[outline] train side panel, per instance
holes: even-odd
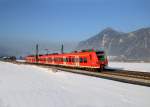
[[[44,64],[57,65],[66,66],[78,68],[101,68],[107,65],[108,63],[108,61],[106,55],[105,56],[104,52],[96,52],[92,51],[94,52],[83,52],[73,53],[59,54],[55,54],[43,55],[39,55],[38,58],[38,62],[36,62],[35,56],[28,56],[26,57],[26,61],[30,63],[37,63]]]

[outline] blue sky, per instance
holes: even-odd
[[[135,30],[144,27],[150,27],[150,0],[0,0],[0,39],[3,40],[2,42],[6,43],[6,41],[15,43],[20,40],[24,41],[53,42],[78,42],[86,39],[96,34],[102,30],[107,27],[111,27],[115,29],[120,31],[127,32]]]

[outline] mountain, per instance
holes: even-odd
[[[107,28],[105,29],[96,35],[84,41],[81,41],[76,48],[76,50],[89,49],[93,48],[96,49],[104,48],[109,57],[110,56],[111,56],[110,59],[117,60],[124,60],[145,61],[150,61],[150,28],[144,28],[131,32],[127,33],[121,32],[119,32],[111,28]]]

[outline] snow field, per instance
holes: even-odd
[[[0,62],[0,107],[150,107],[150,101],[149,103],[150,95],[150,87],[147,87],[118,82],[104,79],[76,74],[69,73],[61,71],[59,72],[54,72],[53,73],[51,69],[42,68],[34,66],[26,65],[17,65],[9,63],[4,62]]]
[[[114,68],[128,70],[138,71],[145,72],[150,72],[150,63],[136,63],[122,62],[109,62],[109,67]]]

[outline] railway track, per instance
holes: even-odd
[[[119,70],[121,71],[115,70],[117,71],[113,70],[113,71],[110,69],[108,69],[102,72],[93,72],[81,70],[75,70],[63,68],[56,68],[56,69],[65,71],[74,73],[86,75],[91,76],[102,78],[107,79],[118,81],[132,84],[141,85],[150,87],[150,73],[131,71]]]
[[[64,68],[56,66],[44,65],[40,64],[36,65],[38,64],[31,64],[34,65],[46,68],[51,68],[55,70],[56,71],[60,70],[73,73],[81,74],[89,76],[97,77],[107,79],[123,82],[133,84],[146,86],[150,87],[150,73],[146,72],[133,71],[123,70],[110,69],[106,69],[102,72],[98,72],[98,71],[96,72],[81,70],[68,68]],[[16,62],[13,61],[12,63],[19,64],[25,64],[32,65],[24,62],[18,62],[14,61]]]
[[[133,71],[123,70],[118,70],[114,71],[111,72],[109,71],[102,72],[106,74],[116,75],[129,77],[142,79],[149,80],[150,80],[150,73],[146,72]]]

